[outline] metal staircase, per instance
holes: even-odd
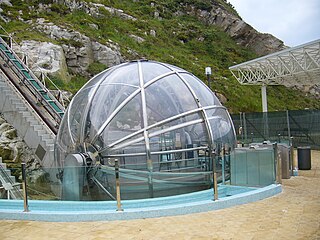
[[[0,37],[0,56],[1,60],[0,63],[1,69],[6,76],[14,85],[27,101],[32,104],[35,109],[55,134],[57,132],[57,128],[60,122],[65,110],[61,103],[50,92],[45,86],[32,72],[20,58],[15,53],[10,46],[6,43],[2,37]],[[41,105],[43,109],[42,112],[37,106]]]
[[[0,35],[0,114],[14,127],[25,142],[33,151],[40,161],[43,168],[48,169],[55,167],[54,158],[54,142],[57,131],[65,110],[62,100],[62,92],[51,82],[54,87],[56,87],[55,91],[60,96],[55,96],[46,87],[46,83],[38,78],[28,67],[26,62],[22,60],[12,49],[12,38],[5,35]],[[0,26],[2,30],[4,29]]]
[[[6,164],[4,163],[2,163],[2,159],[0,156],[0,189],[5,189],[3,190],[7,191],[7,198],[10,199],[23,199],[23,196],[21,192],[20,186],[21,184],[20,183],[16,183],[15,178],[14,176],[11,176],[11,171],[7,169],[6,168]]]

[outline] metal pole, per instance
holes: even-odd
[[[267,100],[267,96],[266,85],[263,84],[261,87],[262,102],[262,106],[263,112],[268,112]]]
[[[278,150],[277,156],[278,154],[277,163],[277,171],[278,183],[281,184],[282,184],[282,161],[280,152]]]
[[[21,163],[22,175],[22,180],[23,192],[24,208],[24,212],[29,212],[28,205],[28,196],[27,191],[26,174],[26,168],[25,163]]]
[[[217,200],[218,200],[218,194],[217,179],[215,159],[216,154],[213,150],[211,155],[212,157],[212,163],[213,179],[213,183],[214,197],[214,201]],[[219,157],[219,152],[218,155]]]
[[[290,125],[289,112],[290,111],[286,110],[287,124],[288,136],[290,142],[291,139],[291,132]]]
[[[218,192],[217,181],[216,178],[217,180],[217,175],[215,171],[214,176],[214,201],[218,200]]]
[[[245,131],[243,124],[242,113],[241,111],[239,117],[240,115],[240,121],[241,133],[238,134],[241,134],[241,144],[244,144],[244,129]]]
[[[294,174],[294,168],[293,164],[294,154],[293,139],[293,137],[290,137],[290,145],[289,143],[290,147],[290,154],[289,167],[291,170],[291,176],[295,175]]]
[[[243,118],[244,132],[245,143],[247,144],[248,140],[247,137],[248,139],[247,128],[246,119],[246,115],[247,114],[243,113]]]
[[[12,37],[10,35],[9,40],[9,46],[12,50],[13,42]]]
[[[119,164],[118,159],[115,159],[115,169],[116,185],[116,193],[117,207],[117,211],[123,211],[123,210],[121,206],[120,188],[119,169]]]
[[[207,74],[208,84],[208,86],[211,90],[211,83],[210,74]]]
[[[222,183],[225,184],[225,155],[226,151],[225,150],[225,146],[223,146],[222,149],[222,160],[221,158],[222,162]]]
[[[264,122],[264,136],[265,140],[269,139],[269,133],[268,118],[268,114],[267,97],[267,93],[266,86],[264,83],[261,87],[262,101],[263,116]]]

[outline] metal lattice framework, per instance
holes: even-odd
[[[286,49],[282,51],[262,57],[243,63],[230,67],[229,69],[237,80],[242,84],[269,85],[311,85],[320,84],[320,39],[295,47]]]

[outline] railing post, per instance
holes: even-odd
[[[222,159],[221,157],[222,167],[221,165],[222,171],[221,171],[222,173],[222,183],[225,184],[225,163],[226,153],[225,146],[223,146],[222,149]]]
[[[248,143],[248,139],[246,138],[248,138],[247,129],[246,119],[246,115],[247,114],[243,113],[243,120],[244,134],[245,143],[247,144]]]
[[[294,176],[294,166],[293,162],[294,158],[294,152],[293,141],[293,137],[290,137],[290,141],[289,139],[290,143],[289,145],[290,147],[290,156],[289,163],[289,167],[291,171],[291,176]]]
[[[25,163],[21,163],[22,175],[22,180],[23,192],[24,208],[24,212],[29,212],[28,205],[28,199],[27,188],[26,177],[26,173],[25,169],[26,171]]]
[[[123,211],[122,207],[121,206],[120,186],[119,171],[119,163],[118,159],[115,159],[115,169],[116,185],[116,193],[117,207],[117,211]]]
[[[9,47],[12,49],[13,44],[13,40],[11,36],[9,36]]]
[[[280,152],[278,151],[277,154],[278,158],[277,156],[277,178],[278,178],[277,182],[280,184],[282,184],[282,160]],[[276,149],[278,150],[278,148]]]
[[[216,167],[215,158],[216,154],[215,151],[212,151],[212,155],[211,153],[212,159],[212,163],[213,179],[213,185],[214,197],[214,201],[217,200],[218,200],[218,193],[217,180]]]

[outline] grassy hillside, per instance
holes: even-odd
[[[74,29],[102,43],[111,40],[119,44],[123,56],[127,60],[142,58],[170,63],[183,68],[193,73],[205,82],[207,81],[204,72],[205,66],[211,66],[213,73],[212,89],[226,96],[228,100],[226,105],[231,112],[248,111],[261,111],[261,103],[260,88],[256,86],[242,86],[234,79],[227,67],[252,59],[256,57],[255,53],[238,45],[224,32],[217,27],[205,25],[194,17],[187,15],[174,14],[184,9],[189,4],[201,9],[210,10],[212,5],[210,0],[184,0],[180,1],[168,0],[153,1],[147,0],[141,0],[137,1],[127,0],[118,1],[114,0],[102,0],[97,2],[120,9],[136,18],[137,21],[125,20],[111,14],[104,9],[100,9],[101,16],[93,17],[81,10],[70,11],[67,7],[57,4],[52,4],[49,11],[38,11],[38,3],[51,2],[50,0],[42,1],[30,1],[12,0],[13,7],[1,6],[5,12],[1,13],[12,20],[7,23],[0,20],[1,25],[9,31],[15,33],[14,38],[19,41],[29,39],[44,41],[50,41],[58,44],[43,34],[32,30],[28,21],[41,17],[60,26]],[[301,92],[287,89],[281,86],[268,87],[268,98],[269,110],[301,109],[306,108],[320,108],[319,101],[305,96]],[[76,90],[87,80],[80,76],[74,76],[71,86],[66,86],[61,79],[57,79],[61,86],[69,89]],[[235,10],[224,1],[220,0],[219,3],[236,14]],[[143,38],[145,42],[139,43],[129,35],[134,35]],[[101,70],[101,66],[92,66],[92,73]],[[90,23],[98,26],[98,30],[89,27]],[[154,37],[150,33],[153,29],[157,33]],[[155,11],[159,13],[159,18],[154,17]],[[19,15],[24,21],[19,20]]]

